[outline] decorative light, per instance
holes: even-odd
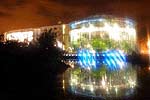
[[[78,53],[78,57],[79,63],[81,67],[89,69],[93,69],[94,68],[95,70],[96,66],[96,55],[92,53],[92,51],[85,49],[81,49],[83,50],[79,50]]]
[[[126,65],[125,66],[126,62],[126,58],[124,54],[123,53],[123,52],[115,50],[109,50],[111,51],[107,51],[103,52],[104,61],[104,65],[105,63],[109,69],[112,70],[118,70],[123,69]]]

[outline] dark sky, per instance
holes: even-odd
[[[16,29],[24,28],[37,27],[49,25],[54,25],[58,23],[60,21],[63,23],[68,23],[75,20],[93,15],[100,14],[111,14],[117,16],[122,16],[134,18],[138,21],[143,23],[148,24],[150,23],[150,0],[0,0],[0,33],[11,30]]]

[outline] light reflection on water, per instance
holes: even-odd
[[[65,82],[65,90],[67,90],[71,93],[79,95],[84,95],[89,96],[106,98],[109,97],[120,97],[131,96],[135,94],[137,85],[137,67],[133,66],[133,65],[128,63],[127,66],[128,66],[126,69],[114,71],[107,70],[105,67],[101,67],[101,69],[94,71],[80,68],[80,67],[71,68],[66,71],[65,74],[64,78]]]

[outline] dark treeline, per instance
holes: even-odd
[[[61,95],[62,95],[62,91],[59,87],[63,85],[58,81],[62,81],[60,77],[60,79],[57,78],[70,66],[65,65],[61,60],[63,52],[62,50],[54,46],[55,40],[55,39],[54,35],[49,35],[49,33],[52,34],[51,30],[49,31],[45,31],[38,40],[38,43],[35,45],[30,44],[27,46],[26,44],[15,42],[11,42],[1,43],[0,46],[0,75],[1,82],[0,89],[0,97],[4,96],[5,97],[9,97],[9,98],[9,100],[12,98],[16,99],[25,98],[32,97],[36,99],[37,98],[42,97],[41,100],[46,100],[53,99],[53,100]],[[4,98],[7,100],[8,98]]]

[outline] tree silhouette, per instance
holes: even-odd
[[[42,33],[41,34],[39,38],[37,39],[38,41],[38,46],[41,48],[53,47],[56,42],[56,32],[52,32],[54,31],[51,29],[50,30],[46,30]]]

